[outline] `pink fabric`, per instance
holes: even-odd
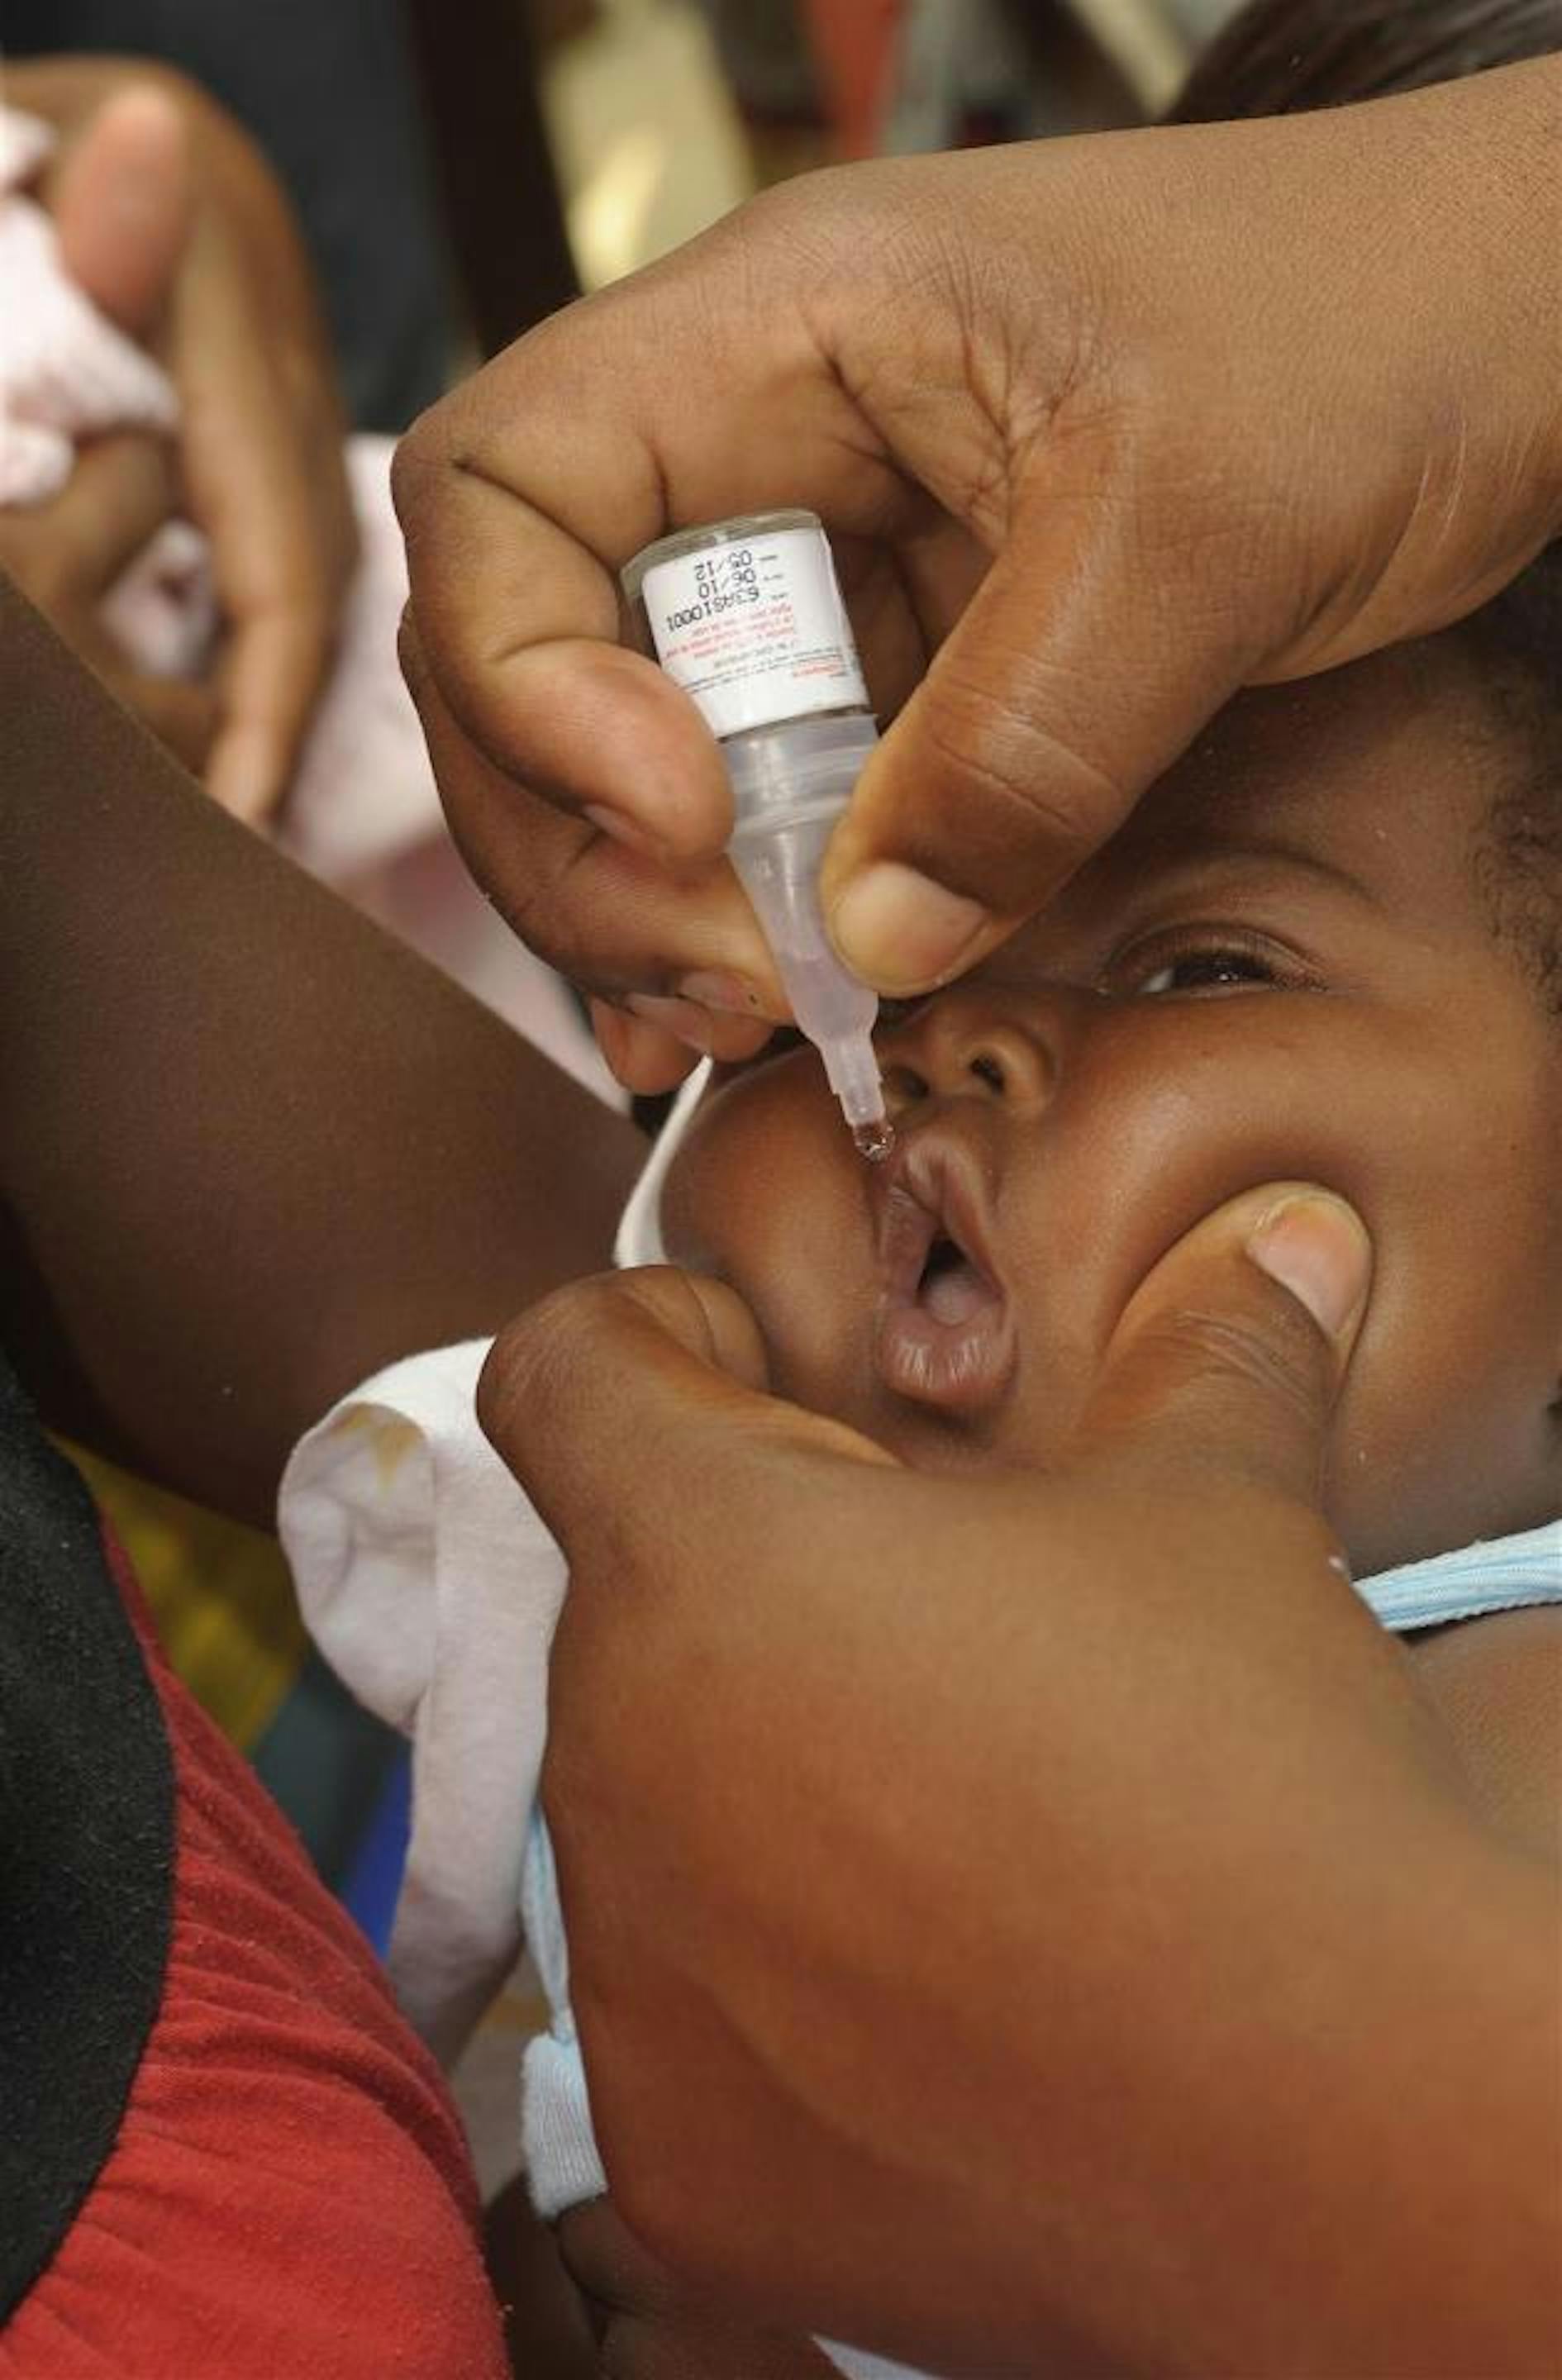
[[[407,590],[404,553],[389,492],[390,439],[353,437],[345,456],[360,536],[360,561],[344,611],[335,666],[312,722],[275,837],[294,857],[444,967],[605,1100],[623,1102],[563,984],[515,940],[471,884],[448,841],[417,715],[401,679],[395,641]],[[0,285],[6,307],[0,334],[0,506],[31,506],[49,501],[67,480],[79,443],[114,428],[177,433],[177,393],[162,370],[64,277],[49,217],[25,192],[53,144],[47,127],[0,105]],[[220,624],[204,540],[189,521],[166,521],[106,598],[103,617],[129,661],[147,675],[194,677],[207,665]]]

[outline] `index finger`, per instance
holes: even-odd
[[[918,589],[885,555],[910,525],[928,530],[926,500],[906,480],[832,366],[809,319],[797,260],[763,209],[745,211],[665,262],[543,323],[422,418],[398,449],[392,483],[407,544],[413,617],[444,699],[471,742],[497,769],[566,808],[616,812],[673,859],[702,858],[720,847],[730,822],[728,797],[715,746],[693,706],[647,659],[623,650],[618,573],[634,553],[673,527],[804,504],[847,539],[870,592],[869,683],[902,694],[926,659]],[[450,807],[461,808],[461,787],[444,786]]]
[[[647,659],[622,647],[617,568],[666,525],[657,478],[642,443],[618,431],[604,441],[586,423],[555,466],[555,430],[543,389],[528,403],[528,372],[514,399],[527,429],[519,453],[506,449],[504,472],[483,451],[481,382],[445,400],[400,443],[393,468],[393,492],[406,541],[412,619],[445,704],[482,753],[502,771],[567,808],[623,817],[646,843],[673,857],[699,857],[720,848],[730,827],[730,798],[713,737],[690,701]],[[555,518],[525,492],[535,479],[551,483],[563,516]],[[523,360],[515,349],[486,370],[522,376]],[[461,788],[441,783],[445,797],[458,810]]]
[[[777,1491],[761,1454],[816,1455],[898,1469],[890,1454],[846,1427],[766,1394],[767,1357],[753,1318],[734,1292],[713,1280],[658,1266],[573,1284],[533,1307],[497,1339],[478,1382],[478,1419],[494,1449],[521,1481],[551,1532],[572,1551],[607,1526],[626,1555],[632,1536],[651,1548],[688,1526],[688,1481],[698,1475],[714,1532],[723,1527],[721,1494],[758,1513]],[[615,1475],[635,1489],[632,1497],[613,1493]]]

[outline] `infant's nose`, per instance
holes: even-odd
[[[972,1097],[999,1105],[1019,1118],[1039,1112],[1052,1098],[1058,1070],[1056,1050],[1039,1023],[992,998],[956,989],[930,998],[909,1019],[876,1036],[885,1102],[892,1119],[928,1097]]]

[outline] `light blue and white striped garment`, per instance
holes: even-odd
[[[1562,1601],[1562,1518],[1525,1532],[1414,1562],[1359,1582],[1359,1592],[1385,1626],[1398,1633],[1521,1607]]]

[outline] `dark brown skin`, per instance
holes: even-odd
[[[555,1670],[554,1813],[570,1903],[572,1961],[611,2174],[642,2230],[715,2293],[679,2285],[604,2203],[565,2219],[565,2254],[599,2305],[623,2380],[819,2369],[812,2348],[733,2335],[736,2301],[845,2325],[837,2227],[855,2237],[877,2290],[875,2341],[952,2370],[1545,2375],[1553,2366],[1543,2256],[1562,2119],[1553,2086],[1556,1814],[1562,1792],[1562,1614],[1523,1611],[1371,1651],[1275,1523],[1234,1488],[1252,1463],[1266,1377],[1300,1464],[1292,1520],[1320,1498],[1361,1572],[1547,1518],[1562,1505],[1561,1030],[1476,890],[1475,838],[1531,755],[1502,735],[1458,645],[1450,638],[1234,704],[1044,917],[878,1038],[901,1134],[938,1133],[975,1155],[991,1200],[990,1252],[1019,1311],[1016,1370],[979,1406],[895,1392],[874,1369],[877,1180],[850,1151],[812,1051],[762,1060],[710,1096],[668,1180],[663,1223],[672,1256],[737,1291],[763,1341],[746,1375],[956,1487],[946,1508],[909,1481],[898,1506],[793,1406],[722,1403],[582,1292],[572,1332],[555,1305],[543,1382],[567,1363],[599,1433],[578,1464],[511,1391],[500,1434],[535,1488],[558,1483],[576,1581]],[[1181,1329],[1238,1395],[1223,1445],[1196,1409],[1124,1394],[1120,1340],[1159,1260],[1217,1204],[1288,1173],[1346,1193],[1373,1234],[1374,1285],[1337,1401],[1306,1416],[1228,1286],[1189,1298]],[[1069,2092],[1122,2061],[1110,2030],[1075,2070],[1037,2036],[1036,2009],[1073,2041],[1080,1997],[1170,2060],[1150,2099],[1171,2161],[1149,2237],[1177,2241],[1202,2278],[1196,2305],[1121,2245],[1116,2173],[1067,2168]],[[1393,2182],[1402,2228],[1375,2217],[1323,2283],[1287,2268],[1280,2236],[1323,2219],[1306,2199],[1315,2171],[1341,2214],[1366,2176],[1338,2171],[1338,2142],[1382,2138],[1390,2088],[1409,2093],[1400,2156],[1469,2179],[1471,2155],[1494,2158],[1492,2259],[1459,2221],[1483,2305],[1427,2282],[1436,2192]],[[1259,1945],[1252,1930],[1312,1870],[1293,1922],[1328,1929],[1319,1864],[1395,1912],[1340,1951],[1364,2067],[1347,2083],[1285,2033],[1290,1963],[1327,1975],[1327,1951]],[[1451,2086],[1445,2102],[1409,2081],[1387,1973],[1448,1969],[1440,1857],[1472,1878],[1460,1923],[1486,1948],[1511,2060],[1504,2061],[1434,2010],[1421,2045]],[[675,1580],[636,1526],[602,1552],[586,1510],[656,1513],[659,1454],[617,1379],[640,1364],[688,1427]],[[973,1912],[966,1952],[997,1999],[1014,2073],[951,2018],[929,1967],[927,1906],[948,1901],[947,1860]],[[1087,1865],[1095,1796],[1054,1767],[1058,1727],[1081,1747],[1106,1741],[1141,1910],[1129,1917]],[[946,2099],[967,2113],[940,2145],[957,2176],[975,2142],[1010,2143],[940,2237],[921,2164]],[[702,2184],[652,2124],[690,2125],[626,2063],[635,2046],[721,2127]],[[598,1722],[626,1694],[684,1712],[678,1763],[609,1746]],[[1240,2131],[1245,2109],[1275,2154],[1251,2206],[1224,2155],[1196,2172],[1199,2116]],[[844,2132],[889,2135],[854,2210],[819,2194]],[[677,1876],[679,1949],[647,1942],[633,1876]],[[980,1668],[996,1640],[1019,1681],[1009,1787],[994,1783],[1005,1691]],[[1454,1803],[1402,1832],[1388,1805],[1424,1758]],[[1256,1668],[1242,1686],[1202,1626],[1226,1589]],[[1148,1402],[1160,1452],[1147,1477],[1100,1443]],[[1301,1684],[1275,1745],[1249,1732],[1280,1664]],[[1325,1756],[1357,1764],[1371,1742],[1386,1767],[1347,1813]],[[1037,1484],[1013,1579],[999,1574],[1020,1472]],[[1042,2065],[1031,2142],[1015,2138],[1015,2076]],[[1066,1590],[1082,1501],[1097,1533],[1073,1610]],[[1178,1540],[1178,1480],[1196,1489],[1204,1566]],[[958,1492],[974,1474],[996,1490],[987,1543]],[[1393,1670],[1426,1732],[1394,1746]],[[706,1553],[743,1543],[743,1591],[706,1572]],[[1045,1998],[1059,1907],[1075,1960]],[[1156,1856],[1180,1839],[1188,1867],[1156,1895]],[[1060,2195],[1070,2240],[1061,2274],[1046,2265]],[[741,1946],[784,1923],[774,1971]],[[702,2022],[709,1995],[750,2062]],[[955,1639],[934,1616],[951,1597],[970,1615]],[[1043,1939],[1004,1964],[1030,1908]],[[1097,2276],[1088,2225],[1117,2243]],[[1268,1790],[1269,1843],[1246,1829]],[[1464,2088],[1474,2153],[1451,2112]]]
[[[1547,2380],[1556,2362],[1556,1871],[1497,1825],[1404,1650],[1375,1625],[1336,1571],[1314,1500],[1329,1415],[1367,1289],[1361,1247],[1330,1205],[1290,1213],[1334,1290],[1328,1340],[1259,1267],[1253,1229],[1281,1186],[1270,1184],[1211,1216],[1161,1258],[1119,1319],[1072,1432],[1045,1474],[994,1468],[976,1479],[907,1471],[841,1424],[762,1394],[765,1354],[747,1308],[721,1284],[666,1271],[567,1290],[507,1333],[488,1370],[485,1421],[568,1550],[573,1583],[553,1663],[549,1795],[594,2116],[619,2214],[652,2253],[730,2313],[860,2339],[937,2371],[1469,2379]]]
[[[1069,1434],[1127,1300],[1163,1251],[1218,1203],[1265,1179],[1315,1179],[1351,1200],[1374,1242],[1373,1305],[1332,1425],[1324,1502],[1359,1575],[1541,1521],[1562,1510],[1562,1030],[1511,947],[1498,941],[1472,858],[1493,803],[1534,767],[1526,743],[1493,738],[1488,701],[1454,639],[1394,651],[1301,686],[1250,695],[1230,708],[1045,914],[970,974],[876,1037],[891,1113],[912,1134],[933,1127],[972,1156],[992,1204],[991,1254],[1019,1314],[1018,1365],[1002,1390],[971,1411],[893,1392],[873,1365],[883,1176],[855,1157],[812,1050],[759,1062],[707,1100],[667,1184],[664,1232],[673,1259],[728,1281],[756,1314],[777,1393],[847,1421],[921,1470],[1047,1463]]]
[[[0,1330],[52,1422],[184,1493],[270,1527],[279,1471],[293,1441],[336,1397],[394,1355],[492,1329],[551,1287],[605,1259],[618,1207],[638,1163],[639,1136],[466,995],[224,817],[84,672],[35,613],[0,580],[0,715],[6,722],[6,794],[0,808]]]
[[[676,993],[712,970],[746,978],[764,1014],[784,1014],[750,918],[719,860],[729,808],[716,754],[691,705],[619,639],[618,565],[667,528],[782,503],[816,509],[835,538],[876,709],[896,722],[833,844],[824,886],[836,940],[881,990],[924,988],[966,967],[1057,889],[1240,686],[1304,675],[1454,620],[1496,591],[1562,523],[1562,392],[1555,358],[1556,125],[1562,65],[1550,58],[1402,98],[1273,123],[1157,130],[845,169],[785,185],[647,272],[553,319],[430,412],[402,445],[397,481],[412,575],[410,662],[453,824],[478,873],[526,936],[604,996]],[[604,1043],[622,1078],[649,1088],[688,1070],[688,1053],[662,1024],[617,1014]],[[873,913],[846,905],[848,878],[890,863]],[[642,838],[640,851],[602,832],[587,805]]]

